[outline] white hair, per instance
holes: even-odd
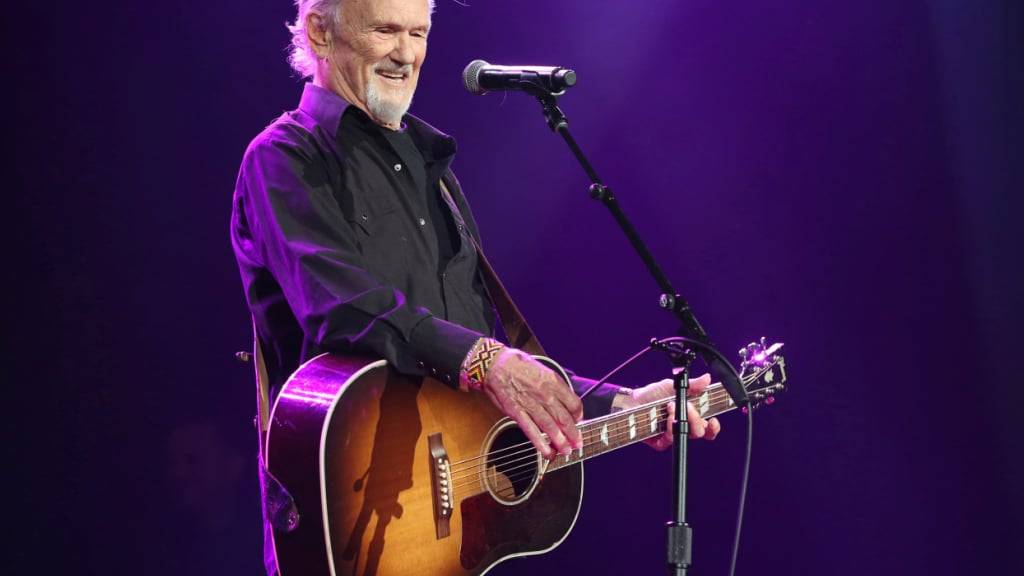
[[[290,44],[288,61],[293,69],[303,78],[311,77],[315,74],[317,67],[317,56],[309,44],[307,36],[306,25],[307,16],[311,13],[316,13],[320,15],[325,27],[329,30],[336,31],[340,22],[341,16],[340,11],[343,0],[294,0],[297,11],[295,22],[287,25],[292,36]],[[432,14],[435,8],[435,0],[427,0],[429,12]]]

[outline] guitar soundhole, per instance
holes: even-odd
[[[515,505],[528,498],[537,484],[540,459],[536,450],[514,422],[506,420],[492,434],[490,443],[486,446],[487,460],[483,481],[487,491],[498,501],[507,505]]]

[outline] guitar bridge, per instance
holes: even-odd
[[[450,521],[454,504],[454,487],[451,475],[451,464],[439,432],[428,437],[433,503],[436,536],[439,540],[450,536]]]

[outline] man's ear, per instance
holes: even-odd
[[[305,28],[308,44],[316,55],[318,59],[325,59],[330,52],[332,45],[332,37],[331,32],[325,24],[321,14],[314,12],[310,12],[306,17]]]

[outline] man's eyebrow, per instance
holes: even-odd
[[[384,17],[378,17],[370,20],[370,26],[391,26],[395,28],[408,28],[411,30],[429,30],[433,23],[429,22],[425,24],[421,24],[410,26],[403,25],[397,20]]]
[[[432,26],[432,23],[410,26],[405,26],[398,22],[393,20],[381,19],[371,20],[369,24],[370,28],[376,28],[385,27],[397,29],[407,29],[415,31],[424,31],[429,32]]]

